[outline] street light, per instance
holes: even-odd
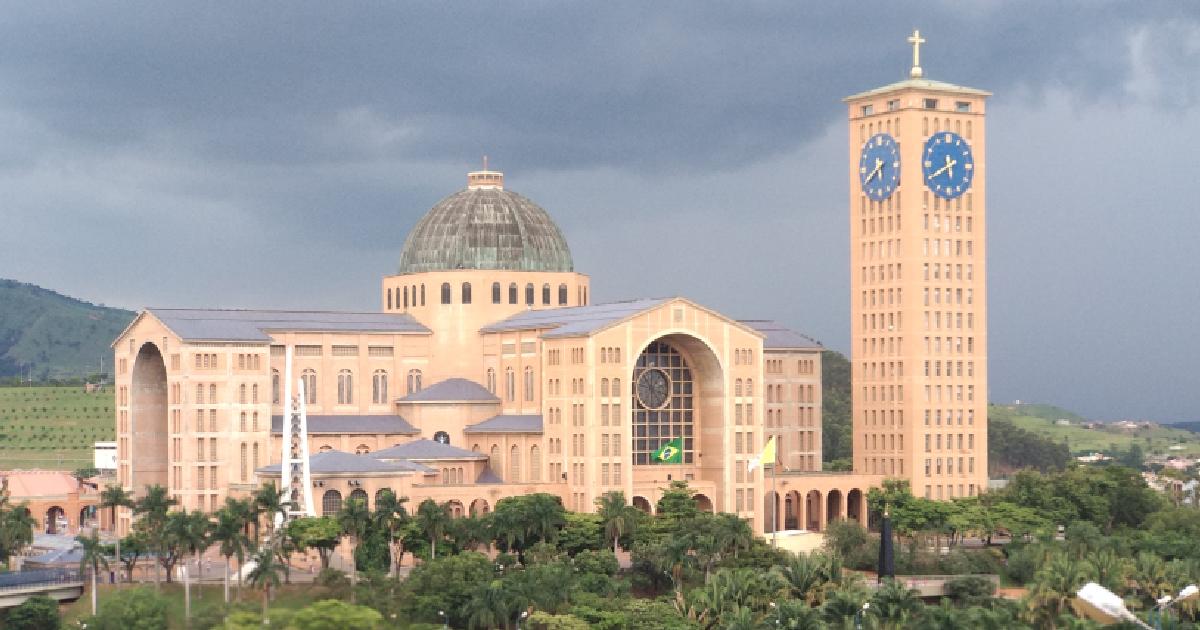
[[[1094,582],[1089,582],[1077,591],[1077,597],[1074,601],[1077,612],[1090,619],[1105,624],[1111,624],[1120,621],[1130,621],[1142,628],[1150,630],[1150,626],[1136,617],[1126,607],[1123,600],[1117,595],[1106,588]]]
[[[439,609],[438,614],[443,620],[443,630],[448,629],[448,620],[444,611],[440,610]]]
[[[1200,588],[1194,583],[1183,588],[1178,595],[1173,598],[1170,594],[1165,594],[1157,600],[1157,605],[1152,612],[1155,628],[1161,630],[1163,617],[1170,606],[1176,603],[1193,599],[1200,595]]]
[[[528,611],[522,611],[517,620],[516,626],[516,630],[520,630],[521,622],[522,620],[526,619],[529,615]]]

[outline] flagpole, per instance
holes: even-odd
[[[778,511],[780,502],[776,489],[776,474],[777,464],[773,459],[772,464],[772,473],[771,477],[772,483],[772,497],[773,501],[772,510],[772,516],[773,520],[772,527],[772,544],[773,548],[777,548],[777,532],[779,525]]]

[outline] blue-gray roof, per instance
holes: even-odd
[[[543,415],[498,415],[475,424],[467,426],[463,431],[466,433],[543,433]]]
[[[230,310],[149,308],[145,309],[163,322],[167,327],[185,341],[225,341],[270,342],[269,331],[412,333],[429,334],[429,330],[407,314],[337,312],[319,311]]]
[[[497,332],[517,330],[552,329],[541,336],[546,338],[580,336],[602,329],[667,302],[674,298],[649,298],[584,306],[525,311],[482,328],[481,332]]]
[[[487,459],[487,456],[481,453],[452,446],[428,439],[418,439],[371,453],[371,456],[384,460],[396,460],[401,459],[417,461],[450,459],[456,460],[466,459],[477,460]]]
[[[486,467],[475,481],[478,484],[500,484],[504,482],[490,467]]]
[[[401,416],[387,414],[375,415],[311,415],[307,416],[309,434],[325,433],[358,434],[391,434],[414,435],[420,433]],[[282,434],[283,415],[274,415],[272,419],[272,433]]]
[[[450,378],[399,399],[403,402],[459,402],[464,401],[499,402],[500,399],[479,384],[464,378]]]
[[[347,473],[351,474],[368,473],[433,472],[432,469],[412,462],[384,461],[374,458],[375,453],[359,455],[352,454],[335,450],[330,450],[310,456],[309,463],[311,474],[332,474]],[[259,468],[256,472],[271,474],[279,474],[281,468],[281,464],[273,464]]]
[[[764,349],[805,349],[820,350],[824,347],[818,342],[810,337],[792,330],[772,320],[739,320],[739,322],[765,335],[763,345]]]

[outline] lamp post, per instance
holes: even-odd
[[[869,610],[870,604],[869,602],[865,602],[860,609],[856,612],[855,617],[855,630],[862,630],[863,626],[863,617],[867,612]]]
[[[522,611],[517,620],[516,625],[516,630],[520,630],[521,625],[521,621],[529,617],[529,613],[526,609],[526,611]]]
[[[1165,594],[1157,600],[1157,604],[1152,611],[1152,619],[1154,622],[1156,630],[1161,630],[1163,622],[1163,618],[1171,605],[1188,600],[1193,599],[1200,595],[1200,588],[1194,583],[1183,588],[1178,595],[1173,597],[1169,594]]]
[[[1129,621],[1146,630],[1151,630],[1151,626],[1142,621],[1127,609],[1122,598],[1095,582],[1089,582],[1077,591],[1077,596],[1074,602],[1076,610],[1085,617],[1104,624],[1111,624],[1120,621]]]
[[[444,611],[439,609],[438,614],[443,620],[443,628],[444,630],[448,629],[448,620]]]

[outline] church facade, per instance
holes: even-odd
[[[486,513],[503,497],[539,492],[553,493],[570,510],[591,511],[598,496],[620,489],[634,506],[650,512],[672,480],[686,480],[701,509],[736,513],[762,532],[789,529],[821,530],[833,518],[866,519],[866,492],[887,477],[909,478],[915,492],[956,482],[959,496],[986,488],[986,322],[983,285],[982,146],[975,152],[976,201],[922,204],[918,146],[964,119],[982,141],[982,93],[954,92],[941,83],[908,81],[850,98],[853,329],[854,473],[821,473],[821,345],[768,319],[739,321],[680,296],[593,304],[589,277],[575,270],[566,239],[545,209],[506,188],[503,173],[486,169],[468,174],[467,186],[439,202],[414,226],[404,245],[397,274],[383,277],[377,313],[145,308],[114,343],[119,481],[138,495],[151,484],[163,485],[186,509],[215,511],[228,496],[246,496],[265,481],[295,488],[283,466],[285,375],[291,374],[306,403],[312,513],[333,513],[350,497],[374,506],[376,494],[386,488],[416,504],[427,498],[447,503],[453,515]],[[973,362],[970,375],[933,380],[929,310],[915,301],[934,279],[950,283],[959,260],[931,262],[939,247],[918,256],[932,207],[935,225],[975,230],[971,284],[932,289],[949,301],[966,289],[967,307],[944,314],[947,325],[969,312],[970,342],[947,340],[936,352],[959,352]],[[959,420],[957,465],[939,486],[931,481],[933,395],[971,396],[945,415]],[[884,130],[905,146],[888,169],[864,156]],[[771,437],[777,444],[776,466],[749,467]],[[668,463],[656,461],[655,452],[673,443],[681,452]],[[932,107],[975,108],[932,117]],[[915,164],[891,180],[902,159]],[[131,524],[128,512],[118,519],[122,531]],[[885,174],[892,189],[881,198]]]

